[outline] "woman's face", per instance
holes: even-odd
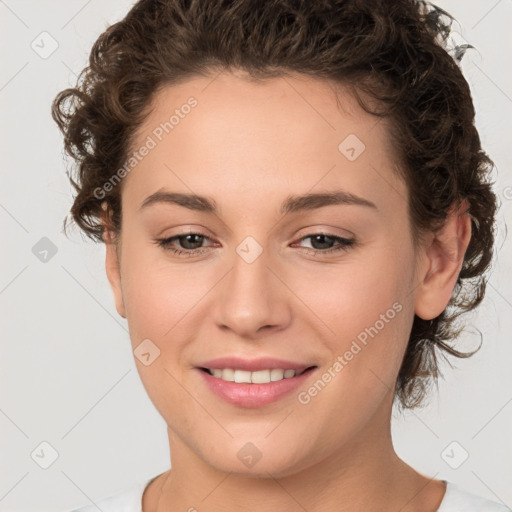
[[[216,77],[198,78],[162,90],[156,98],[155,108],[137,134],[133,148],[141,159],[124,179],[122,197],[122,243],[120,249],[120,275],[115,271],[116,253],[111,245],[107,251],[107,267],[119,313],[127,318],[138,370],[149,396],[169,426],[170,438],[178,451],[195,453],[199,460],[222,471],[283,476],[346,453],[358,439],[368,447],[387,431],[394,386],[414,316],[416,259],[410,234],[406,187],[396,174],[385,122],[366,114],[346,92],[339,92],[340,106],[327,82],[299,77],[252,83],[241,76],[225,73]],[[317,367],[290,382],[269,384],[226,383],[200,369],[206,361],[233,356],[250,362],[260,358],[283,359],[302,367]],[[213,212],[200,201],[166,202],[164,194],[191,194],[205,197],[216,207]],[[327,201],[326,197],[289,201],[301,195],[339,193],[339,201]],[[240,397],[251,386],[259,387],[250,396]],[[157,243],[178,236],[165,247]],[[212,390],[216,383],[221,389],[220,395]]]

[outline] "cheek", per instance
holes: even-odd
[[[411,293],[413,270],[412,253],[406,251],[398,257],[391,251],[383,251],[378,256],[341,265],[328,273],[318,272],[313,286],[304,280],[297,292],[300,297],[307,296],[304,302],[309,305],[319,319],[330,352],[333,360],[342,355],[344,368],[342,373],[367,391],[379,378],[388,386],[393,387],[407,343],[413,319],[412,297]]]
[[[211,284],[201,273],[196,271],[194,265],[180,264],[173,266],[161,256],[155,259],[155,247],[145,248],[141,245],[127,239],[123,247],[122,270],[123,293],[132,347],[135,352],[135,362],[142,382],[153,403],[164,418],[171,418],[176,415],[176,410],[186,410],[190,405],[190,397],[176,381],[182,382],[184,368],[182,364],[187,358],[186,348],[189,341],[198,337],[193,333],[197,323],[197,312],[202,306],[202,300],[211,288]],[[137,358],[137,349],[143,341],[148,339],[155,344],[159,351],[157,356],[147,366]],[[150,348],[151,359],[155,353],[154,348]],[[187,415],[182,421],[187,421]]]
[[[399,257],[390,251],[381,251],[378,255],[376,251],[368,255],[357,255],[335,265],[319,266],[317,271],[299,272],[289,274],[288,279],[294,283],[294,291],[311,309],[332,335],[344,339],[355,336],[364,329],[373,325],[384,315],[389,319],[395,319],[397,306],[393,309],[393,304],[400,303],[403,309],[405,300],[411,301],[412,265],[411,254],[405,253]]]
[[[195,308],[208,293],[212,285],[203,272],[194,271],[193,265],[187,270],[184,265],[179,265],[173,268],[165,264],[150,265],[146,262],[132,262],[126,265],[126,277],[123,288],[127,318],[132,336],[139,337],[146,337],[161,341],[171,339],[176,332],[183,333]]]

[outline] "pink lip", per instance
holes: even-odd
[[[316,368],[313,368],[297,376],[263,384],[256,384],[229,382],[213,376],[201,369],[197,369],[206,384],[212,392],[230,404],[248,408],[258,408],[273,403],[284,397],[300,386],[304,384],[311,374],[315,372]],[[285,366],[283,369],[292,369],[292,367]],[[220,365],[221,368],[228,368],[229,366]],[[234,367],[238,369],[244,369],[239,366]]]
[[[255,371],[267,369],[284,369],[282,370],[292,369],[298,372],[314,365],[312,363],[308,364],[299,363],[291,361],[284,360],[266,357],[251,360],[234,357],[222,357],[200,363],[196,367],[214,369],[224,369],[228,368],[249,371]]]

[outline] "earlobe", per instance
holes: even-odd
[[[114,241],[113,232],[107,228],[109,227],[104,227],[103,237],[106,249],[106,260],[105,258],[106,273],[114,296],[115,306],[118,314],[124,318],[126,318],[126,314],[122,290],[121,281],[120,264],[118,250],[118,244]]]
[[[434,233],[432,238],[428,245],[422,248],[424,264],[420,276],[420,283],[417,287],[415,297],[415,314],[425,320],[430,320],[440,315],[444,310],[449,302],[464,260],[464,256],[471,238],[471,217],[468,212],[469,208],[468,200],[464,200],[458,208],[452,210],[442,227]]]

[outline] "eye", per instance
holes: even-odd
[[[316,255],[317,254],[323,254],[347,250],[357,242],[354,238],[349,239],[326,233],[315,233],[302,238],[301,241],[310,239],[311,248],[303,247]]]
[[[190,232],[192,233],[185,233],[166,239],[157,239],[155,242],[166,250],[179,255],[195,256],[207,251],[207,249],[201,246],[204,240],[211,240],[207,236],[200,233]],[[175,244],[178,240],[181,247],[176,248]]]

